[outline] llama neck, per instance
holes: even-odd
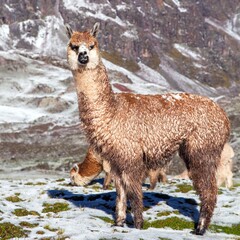
[[[87,126],[89,122],[94,123],[94,119],[98,119],[98,124],[100,121],[106,121],[112,118],[112,114],[115,112],[114,95],[110,84],[108,78],[106,70],[103,64],[100,64],[97,68],[93,69],[83,69],[85,70],[80,69],[73,72],[73,74],[77,91],[79,108],[80,117],[83,124]]]

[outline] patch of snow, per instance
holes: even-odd
[[[107,69],[107,70],[111,70],[120,72],[128,77],[132,82],[131,84],[125,83],[120,83],[123,85],[132,90],[133,92],[143,94],[152,94],[163,93],[161,92],[167,89],[160,84],[146,82],[142,77],[138,76],[138,74],[135,74],[131,72],[126,69],[116,65],[109,61],[105,59],[103,59],[103,62]],[[115,92],[121,92],[115,89],[114,89]]]
[[[141,13],[144,18],[145,15],[145,11],[144,13],[141,9],[141,7],[137,7],[137,10]]]
[[[70,71],[44,63],[43,62],[26,58],[10,51],[0,51],[0,55],[6,59],[14,61],[16,65],[19,63],[24,64],[24,69],[17,69],[13,72],[2,72],[0,78],[0,123],[24,122],[28,122],[44,117],[57,122],[59,121],[64,122],[70,120],[77,108],[77,103],[75,91],[73,92],[67,92],[66,90],[68,86],[61,81],[73,76]],[[71,105],[64,112],[54,113],[50,113],[43,107],[37,107],[35,103],[37,99],[48,98],[59,98],[59,100],[65,100]],[[54,91],[47,93],[38,92],[34,93],[32,91],[39,85],[45,85]]]
[[[230,23],[230,21],[232,22],[231,26],[231,30],[239,35],[240,35],[240,13],[234,15],[232,20],[229,20]]]
[[[159,39],[160,39],[162,38],[158,35],[154,33],[152,33],[153,36]]]
[[[204,236],[196,236],[191,233],[191,229],[177,230],[171,229],[170,227],[158,228],[151,227],[145,230],[139,230],[125,224],[124,227],[115,227],[98,217],[103,217],[113,221],[116,195],[115,190],[103,190],[102,186],[99,182],[85,187],[76,187],[68,185],[70,181],[66,173],[62,172],[57,175],[50,172],[44,174],[33,172],[26,173],[10,172],[6,177],[1,174],[0,187],[1,191],[0,200],[1,218],[0,223],[7,222],[17,225],[24,221],[37,224],[37,226],[32,228],[28,228],[28,235],[25,239],[29,239],[50,238],[54,239],[61,238],[74,240],[113,239],[127,239],[136,240],[141,239],[148,240],[165,238],[172,240],[197,240],[201,239],[208,240],[216,239],[220,240],[231,239],[237,239],[236,235],[219,232],[207,231]],[[199,210],[199,199],[193,190],[187,193],[176,192],[176,184],[191,184],[191,182],[186,180],[179,180],[164,184],[158,184],[154,191],[147,191],[145,186],[143,186],[145,205],[150,206],[143,213],[144,219],[150,221],[167,218],[168,216],[160,217],[156,214],[170,210],[172,216],[192,222],[198,218]],[[240,209],[239,204],[240,198],[240,189],[237,187],[231,191],[221,187],[222,194],[218,196],[218,202],[212,218],[212,223],[222,226],[229,226],[232,224],[239,224],[240,220]],[[51,212],[43,213],[44,203],[52,204],[59,203],[68,204],[68,210],[55,213]],[[31,211],[36,211],[40,216],[27,215],[18,217],[13,213],[16,208],[21,208]],[[6,198],[11,196],[17,196],[23,200],[15,203],[7,200]],[[187,199],[196,202],[196,206],[186,201]],[[46,226],[51,228],[58,229],[58,231],[49,231]],[[164,193],[168,198],[162,198],[160,193]],[[38,231],[44,231],[39,237]],[[175,215],[176,209],[180,213]]]
[[[219,95],[217,90],[216,89],[211,87],[205,86],[198,81],[193,79],[190,79],[176,71],[166,63],[165,64],[164,62],[160,64],[161,69],[167,74],[168,74],[171,80],[168,81],[170,81],[169,84],[175,86],[173,87],[179,91],[180,91],[198,94],[206,96],[214,97]]]
[[[181,6],[181,5],[179,1],[180,0],[172,0],[175,5],[177,6],[179,11],[182,12],[187,12],[187,9],[182,7]]]
[[[9,5],[5,4],[4,5],[8,10],[10,12],[14,12],[14,8],[11,8]]]
[[[138,38],[138,33],[136,29],[135,28],[131,28],[133,29],[124,32],[121,36],[122,38],[123,36],[130,39],[137,40]]]
[[[117,5],[116,8],[118,11],[123,11],[127,10],[127,5],[126,4],[122,2],[122,4]]]
[[[141,68],[138,74],[142,78],[147,82],[151,82],[157,84],[158,84],[165,88],[170,88],[170,86],[166,79],[158,72],[154,70],[146,65],[140,62],[138,64],[140,67]]]
[[[103,13],[103,11],[106,6],[111,7],[111,5],[110,3],[104,4],[95,3],[91,2],[91,3],[87,0],[80,0],[82,1],[74,0],[64,0],[63,2],[65,7],[70,10],[74,12],[79,12],[77,13],[83,14],[83,13],[87,16],[91,16],[91,17],[100,19],[104,21],[108,21],[109,20],[114,22],[121,26],[126,26],[126,23],[123,21],[117,16],[114,18],[110,17]],[[90,10],[92,11],[87,11]]]
[[[31,122],[45,115],[43,114],[45,113],[41,113],[41,110],[37,109],[22,108],[11,106],[4,106],[0,105],[0,113],[1,111],[0,118],[0,123],[8,123],[27,122]]]
[[[164,2],[164,6],[165,6],[169,8],[173,9],[172,6],[171,6],[168,4]]]
[[[205,18],[205,22],[212,26],[218,30],[221,30],[222,31],[231,37],[238,41],[240,41],[240,35],[237,33],[233,31],[232,25],[229,21],[226,25],[226,26],[221,25],[221,23],[218,23],[216,19],[215,21],[209,18]]]
[[[9,26],[5,24],[4,24],[0,26],[0,47],[4,50],[8,50],[10,47],[8,43],[10,42],[9,30]]]
[[[33,45],[35,46],[36,53],[48,56],[48,55],[61,57],[66,56],[66,48],[67,42],[68,40],[66,35],[65,34],[65,29],[63,21],[63,20],[64,19],[53,16],[47,16],[44,21],[44,25],[39,27],[39,31],[37,36]],[[47,42],[48,44],[45,43]]]
[[[89,12],[85,12],[86,16],[89,16],[95,18],[100,19],[104,21],[109,21],[109,20],[114,22],[121,26],[125,27],[126,26],[126,22],[125,24],[117,15],[116,18],[113,18],[106,15],[101,12],[94,12],[96,13]]]
[[[184,45],[178,44],[174,44],[174,47],[185,56],[188,57],[189,57],[197,61],[202,60],[203,60],[203,58],[200,54],[193,51],[188,47]]]

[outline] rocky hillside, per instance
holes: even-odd
[[[71,163],[82,159],[87,145],[80,129],[77,108],[75,92],[71,76],[66,63],[66,50],[67,38],[65,34],[64,24],[68,23],[75,29],[88,29],[97,21],[101,23],[101,32],[99,39],[103,57],[108,68],[111,80],[115,91],[126,91],[150,94],[171,91],[184,91],[206,95],[215,99],[227,112],[231,120],[233,130],[231,137],[231,142],[236,154],[234,169],[236,175],[240,175],[240,126],[239,122],[240,112],[240,13],[240,2],[236,0],[224,1],[211,0],[202,1],[172,0],[136,1],[118,0],[114,1],[102,0],[97,2],[90,0],[54,0],[50,1],[42,0],[2,0],[0,8],[0,75],[0,149],[1,153],[0,160],[4,163],[3,168],[28,169],[42,169],[68,170]]]

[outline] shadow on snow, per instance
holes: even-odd
[[[77,207],[97,209],[103,211],[107,214],[112,216],[113,220],[115,217],[115,208],[116,194],[115,190],[111,191],[97,193],[77,194],[66,189],[56,190],[48,190],[48,194],[50,198],[64,199],[72,203]],[[199,217],[198,203],[194,199],[190,198],[176,197],[165,194],[149,191],[145,191],[143,195],[144,210],[147,210],[152,207],[162,202],[164,202],[173,209],[178,210],[179,213],[192,219],[196,223]],[[129,227],[133,227],[133,221],[132,217],[130,213],[130,208],[128,203],[127,217],[126,222]],[[96,182],[102,182],[101,181],[93,181]]]

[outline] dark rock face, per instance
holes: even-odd
[[[196,82],[208,90],[206,94],[210,97],[225,96],[217,101],[227,112],[231,120],[233,132],[230,140],[236,153],[234,171],[240,174],[239,122],[240,114],[239,99],[240,87],[240,0],[214,0],[196,1],[183,0],[179,1],[165,0],[139,1],[119,0],[112,1],[104,0],[95,1],[91,0],[74,1],[71,5],[65,0],[1,0],[0,11],[0,50],[13,49],[27,52],[32,59],[37,56],[38,60],[65,68],[67,38],[65,34],[64,23],[69,23],[75,30],[90,29],[96,21],[101,22],[101,29],[99,40],[103,57],[109,61],[130,71],[141,77],[139,62],[147,65],[168,81],[169,85],[169,91],[175,90],[205,93],[195,88]],[[57,97],[44,96],[53,94],[58,91],[53,87],[46,84],[40,84],[31,90],[31,94],[42,94],[41,98],[37,98],[27,103],[45,109],[49,113],[60,113],[66,111],[72,103]],[[123,85],[132,83],[127,75],[111,70],[109,75],[115,88],[120,91],[135,91]],[[16,64],[13,60],[0,57],[0,72],[28,71],[26,63],[20,61]],[[82,134],[74,130],[73,133],[76,138],[69,137],[68,147],[70,152],[76,153],[76,144],[70,141],[76,140],[78,134]],[[11,156],[11,141],[4,146],[0,144],[0,149],[8,149],[5,157],[3,153],[1,158],[5,160]],[[74,92],[74,85],[71,78],[66,80],[66,92]],[[21,144],[17,143],[16,147],[23,156],[25,151]],[[21,86],[15,81],[12,88],[22,91]],[[39,141],[35,145],[44,152],[45,147],[39,147]],[[63,136],[72,136],[63,129]],[[57,147],[57,151],[61,153],[61,147]],[[29,154],[30,159],[36,152]],[[17,158],[21,158],[21,154],[17,154]],[[5,32],[1,33],[3,27],[5,28]],[[20,138],[24,136],[18,136],[16,143]],[[58,146],[62,146],[59,139]],[[189,80],[188,85],[184,80]],[[158,83],[161,85],[161,78]]]
[[[233,34],[240,31],[239,26],[239,19],[240,3],[236,0],[226,1],[222,0],[206,1],[181,1],[181,6],[177,6],[172,0],[165,1],[159,0],[148,2],[141,0],[133,2],[131,1],[111,1],[103,0],[98,2],[90,1],[71,9],[63,0],[54,0],[50,1],[42,0],[26,0],[22,1],[10,0],[3,0],[0,7],[1,23],[10,25],[10,35],[12,40],[16,39],[15,48],[23,48],[31,50],[34,45],[29,38],[36,38],[41,27],[46,25],[46,16],[53,16],[61,18],[75,29],[81,29],[90,28],[97,21],[101,22],[102,33],[100,37],[100,43],[103,50],[114,53],[120,54],[122,58],[136,61],[140,60],[156,70],[161,71],[161,61],[166,61],[176,70],[189,78],[198,80],[203,83],[213,87],[219,86],[224,87],[229,87],[234,82],[240,83],[239,77],[240,73],[240,68],[238,67],[240,63],[240,42],[220,27],[229,25]],[[174,44],[181,44],[200,54],[203,58],[198,62],[205,68],[203,69],[195,66],[191,60],[174,47]],[[29,39],[23,38],[20,35],[24,32]],[[56,34],[61,35],[60,31]]]

